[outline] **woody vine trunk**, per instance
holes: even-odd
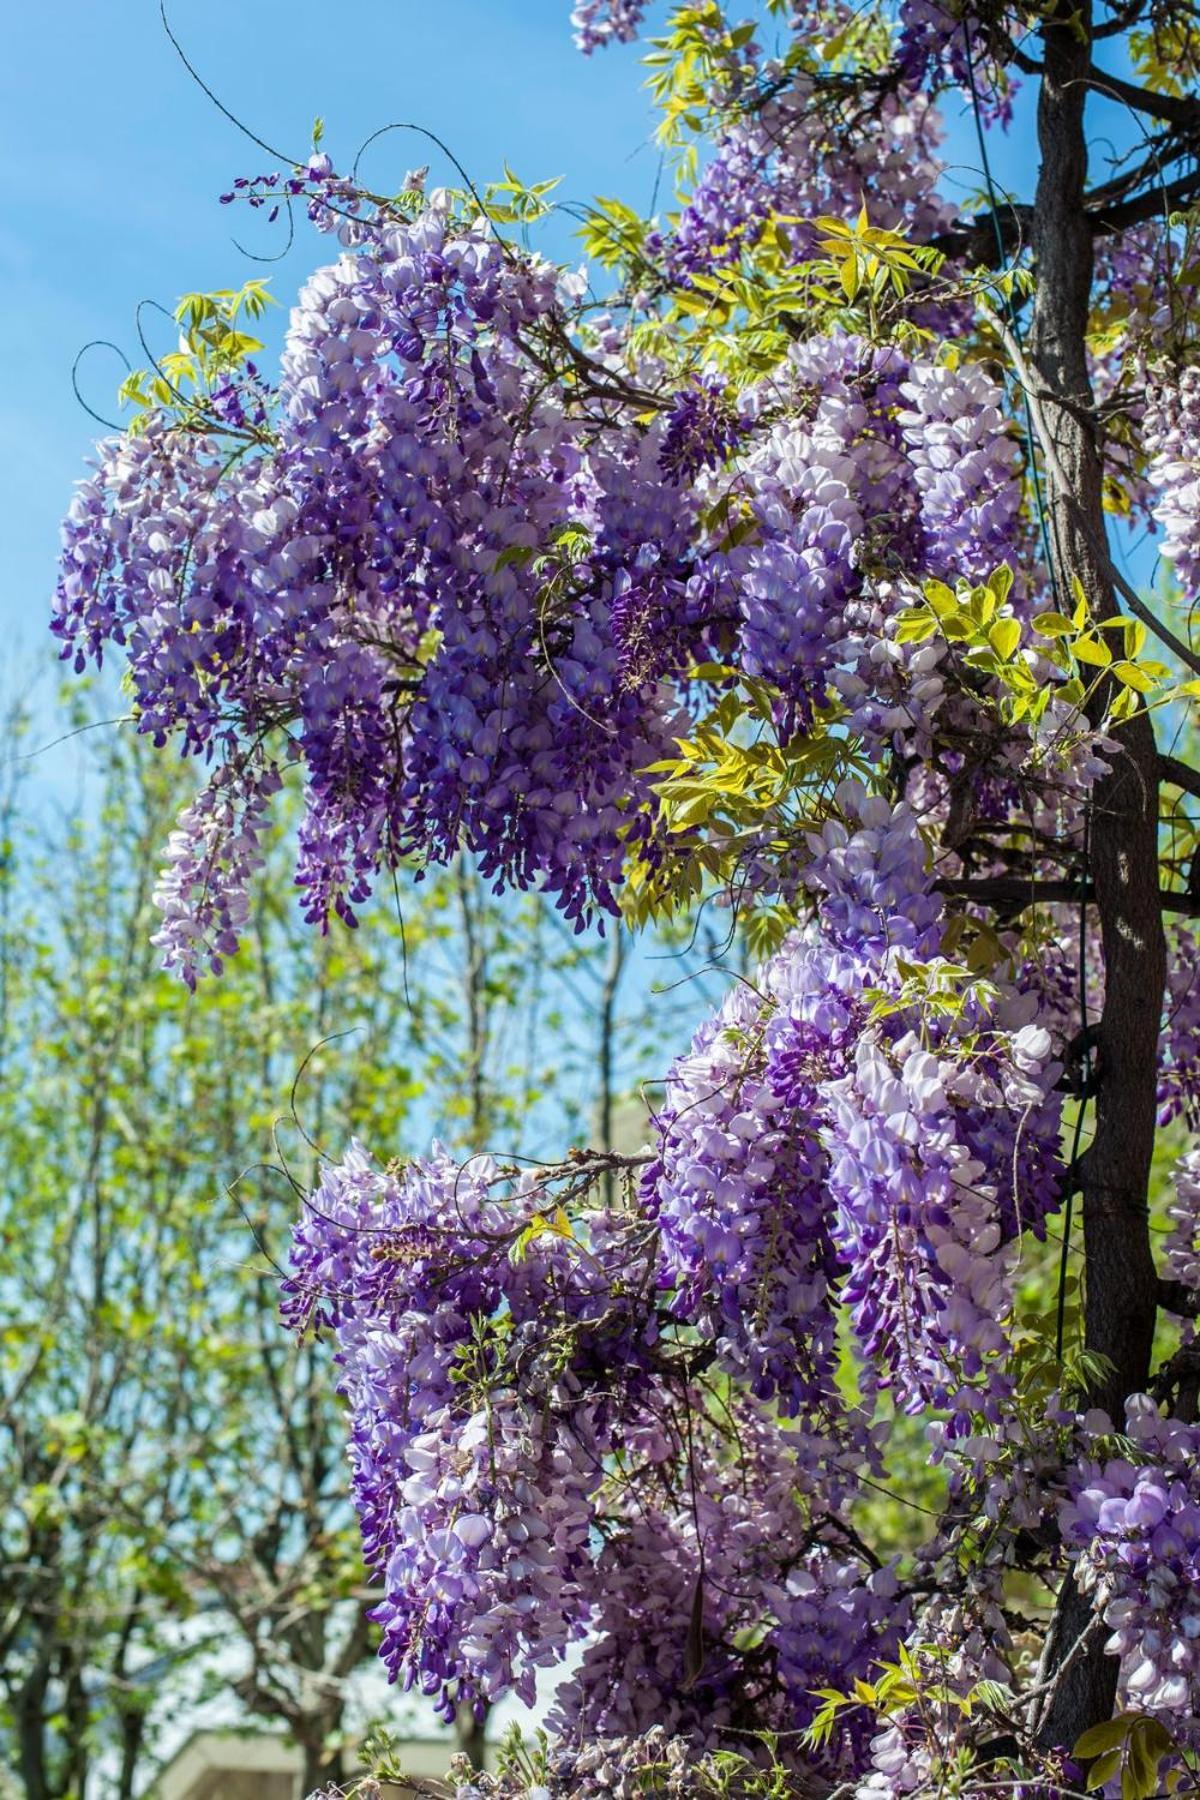
[[[1149,1235],[1147,1193],[1155,1126],[1156,1057],[1167,963],[1158,886],[1156,749],[1151,719],[1144,712],[1119,729],[1120,753],[1093,793],[1087,861],[1102,933],[1106,982],[1097,1038],[1094,1136],[1078,1171],[1085,1256],[1085,1331],[1087,1348],[1107,1359],[1111,1371],[1090,1397],[1121,1422],[1125,1397],[1147,1385],[1156,1311],[1156,1276]],[[1086,2],[1067,15],[1065,7],[1043,28],[1044,68],[1037,112],[1041,163],[1032,224],[1037,280],[1030,353],[1060,468],[1047,470],[1049,518],[1056,581],[1065,600],[1082,587],[1095,617],[1110,617],[1118,610],[1105,552],[1102,464],[1086,357],[1086,332],[1093,277],[1093,233],[1083,205],[1088,166],[1085,111],[1092,33],[1091,8]],[[1048,1671],[1063,1667],[1041,1727],[1043,1742],[1072,1745],[1085,1728],[1112,1714],[1118,1662],[1103,1652],[1104,1633],[1092,1631],[1085,1651],[1071,1655],[1094,1615],[1070,1579],[1061,1592],[1048,1647]]]

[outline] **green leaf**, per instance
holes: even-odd
[[[1098,667],[1108,667],[1112,661],[1112,653],[1102,639],[1088,633],[1076,638],[1072,646],[1073,653],[1078,661]]]
[[[1006,661],[1010,659],[1020,643],[1022,632],[1021,624],[1016,618],[999,618],[989,627],[988,639],[999,656]]]
[[[1086,1730],[1076,1741],[1072,1755],[1088,1761],[1123,1743],[1129,1731],[1132,1721],[1131,1717],[1126,1714],[1102,1722]]]
[[[1135,663],[1125,660],[1120,660],[1112,664],[1112,674],[1127,687],[1139,693],[1146,694],[1153,692],[1157,683],[1147,671]]]
[[[1013,585],[1014,577],[1012,569],[1006,564],[1002,564],[989,576],[987,584],[1001,605],[1006,601]]]
[[[957,595],[945,584],[935,579],[926,582],[923,587],[925,598],[939,618],[957,613],[960,609]]]
[[[929,612],[910,612],[907,616],[901,615],[898,620],[895,631],[895,640],[899,643],[912,643],[925,641],[937,632],[937,621]]]
[[[1086,1787],[1089,1792],[1095,1791],[1105,1786],[1121,1767],[1121,1749],[1114,1749],[1097,1758],[1092,1764],[1086,1779]]]

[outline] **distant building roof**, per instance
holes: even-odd
[[[278,1734],[251,1730],[202,1730],[193,1735],[160,1773],[151,1791],[154,1800],[305,1800],[301,1792],[303,1759],[298,1749]],[[444,1776],[452,1747],[443,1740],[412,1739],[405,1742],[401,1754],[406,1771],[417,1777]],[[389,1800],[401,1800],[405,1789],[389,1783]]]

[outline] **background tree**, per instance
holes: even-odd
[[[187,780],[123,737],[89,737],[85,816],[61,830],[38,815],[13,776],[28,740],[17,714],[7,732],[3,891],[0,1266],[6,1311],[0,1392],[3,1703],[0,1739],[30,1798],[136,1791],[173,1709],[224,1691],[250,1713],[281,1724],[304,1751],[309,1787],[341,1770],[351,1678],[375,1646],[346,1480],[343,1415],[312,1346],[295,1347],[278,1324],[277,1266],[294,1206],[291,1180],[312,1184],[326,1130],[346,1125],[397,1148],[434,1131],[469,1150],[490,1135],[521,1146],[540,1117],[578,1118],[589,1103],[585,1021],[564,1044],[565,981],[587,970],[588,946],[560,943],[536,902],[503,913],[465,866],[401,893],[363,935],[313,938],[286,896],[286,841],[276,833],[266,852],[279,881],[261,891],[225,983],[194,998],[156,968],[151,897],[160,847]]]

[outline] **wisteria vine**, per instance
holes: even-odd
[[[336,173],[328,155],[235,183],[223,202],[303,209],[331,250],[297,295],[275,380],[216,309],[125,431],[102,442],[67,516],[53,630],[77,671],[120,653],[138,729],[192,759],[206,779],[170,837],[156,894],[162,959],[191,985],[236,954],[280,791],[301,794],[295,883],[313,925],[356,924],[387,874],[468,855],[496,888],[540,886],[578,932],[619,915],[640,923],[714,901],[752,950],[645,1105],[646,1145],[527,1165],[446,1151],[388,1164],[357,1143],[327,1164],[295,1227],[284,1307],[294,1327],[327,1336],[348,1410],[352,1476],[385,1668],[450,1722],[550,1693],[554,1748],[489,1776],[459,1771],[457,1795],[806,1794],[847,1780],[864,1800],[894,1800],[999,1763],[1026,1794],[1068,1793],[1094,1752],[1046,1739],[1049,1700],[1102,1627],[1124,1707],[1152,1722],[1177,1760],[1193,1750],[1200,1693],[1195,1415],[1200,1377],[1192,1327],[1118,1427],[1093,1399],[1075,1220],[1112,929],[1093,920],[1095,798],[1119,766],[1130,716],[1193,697],[1145,652],[1145,625],[1097,614],[1056,566],[1075,515],[1045,510],[1060,465],[1019,350],[1032,273],[1018,210],[965,224],[944,177],[939,95],[957,89],[985,128],[1011,125],[1032,13],[904,0],[895,20],[815,0],[736,26],[707,4],[677,10],[652,62],[669,145],[699,133],[675,200],[646,220],[602,202],[584,232],[609,280],[559,269],[503,228],[541,217],[541,190],[429,189],[421,170],[389,198]],[[1121,233],[1119,179],[1097,215],[1099,323],[1084,349],[1099,402],[1056,399],[1108,435],[1109,502],[1150,522],[1189,604],[1200,572],[1200,402],[1183,290],[1143,209]],[[1197,1128],[1195,942],[1184,924],[1173,933],[1157,1091],[1164,1132]],[[888,1435],[913,1419],[941,1484],[922,1539],[879,1555],[863,1523],[889,1476]],[[1161,1252],[1163,1291],[1185,1321],[1200,1315],[1200,1151],[1181,1141]],[[1014,1594],[1085,1606],[1078,1644],[1032,1660]],[[585,53],[640,35],[639,0],[585,0],[570,18]],[[1051,1324],[1029,1318],[1030,1266],[1057,1280]],[[1177,758],[1175,836],[1195,853],[1188,775]],[[1186,858],[1165,862],[1178,912],[1196,897]]]

